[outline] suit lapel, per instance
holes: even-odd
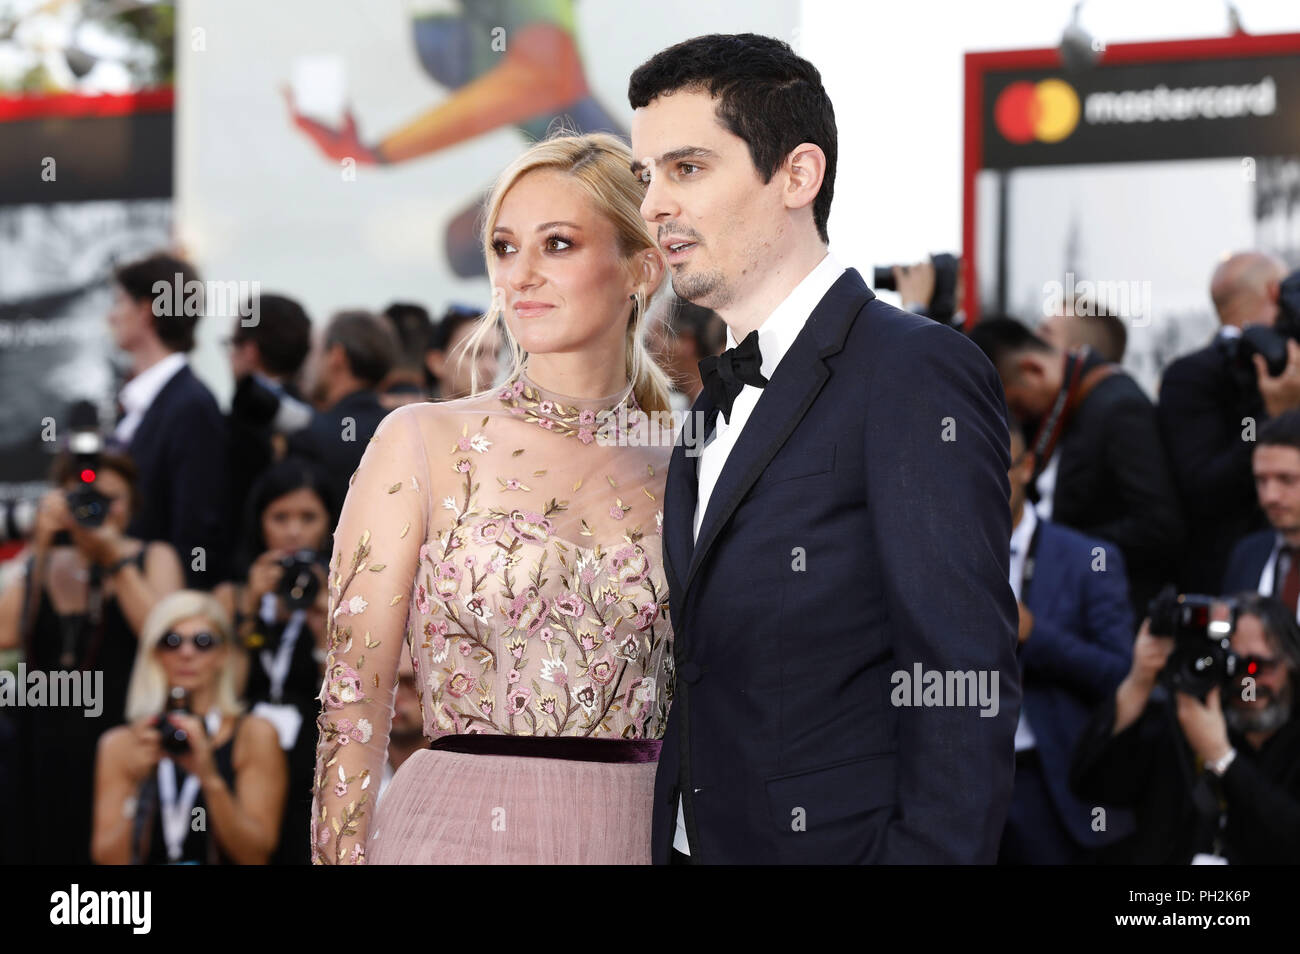
[[[711,495],[681,588],[683,600],[701,564],[724,527],[744,497],[806,413],[831,373],[824,359],[841,349],[851,323],[864,304],[874,297],[855,269],[847,269],[820,301],[776,369],[726,461]],[[690,541],[695,499],[692,493],[692,516],[686,523],[685,534]],[[696,483],[694,462],[688,461],[691,484]]]

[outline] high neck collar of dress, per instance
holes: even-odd
[[[593,437],[603,421],[612,415],[617,417],[620,407],[627,406],[629,420],[635,422],[634,412],[640,410],[630,382],[613,394],[595,398],[584,398],[562,394],[540,386],[524,372],[513,383],[505,386],[499,392],[499,399],[512,413],[556,433],[587,438]],[[591,443],[590,439],[584,439],[584,443]]]

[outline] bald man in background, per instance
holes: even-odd
[[[1172,362],[1165,371],[1159,395],[1158,416],[1161,433],[1189,522],[1189,536],[1177,579],[1182,592],[1218,593],[1229,552],[1236,540],[1267,525],[1258,506],[1251,465],[1252,437],[1242,419],[1254,419],[1256,429],[1267,419],[1300,404],[1300,345],[1289,341],[1290,360],[1285,371],[1275,379],[1236,358],[1242,327],[1251,324],[1272,326],[1277,318],[1279,286],[1288,269],[1277,257],[1254,251],[1233,254],[1216,267],[1209,290],[1222,326],[1209,344]]]

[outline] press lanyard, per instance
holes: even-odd
[[[263,649],[260,654],[260,661],[270,682],[270,698],[273,703],[280,704],[283,696],[283,690],[290,668],[293,650],[306,618],[306,609],[296,609],[289,616],[274,655],[268,649]],[[263,622],[270,627],[275,621],[277,599],[274,594],[264,594],[260,608],[260,616]]]
[[[170,757],[162,757],[158,767],[158,782],[162,828],[169,861],[173,863],[180,861],[192,811],[200,786],[200,780],[196,774],[187,776],[177,793],[176,765]],[[213,709],[205,716],[205,725],[210,739],[215,737],[221,728],[222,716],[220,710]]]

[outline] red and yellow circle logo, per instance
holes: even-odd
[[[1070,135],[1077,125],[1080,114],[1080,103],[1077,95],[1071,86],[1062,80],[1052,78],[1035,83],[1023,81],[1013,83],[1004,89],[995,102],[994,120],[999,132],[1011,143],[1024,144],[1036,140],[1049,143],[1061,141]]]

